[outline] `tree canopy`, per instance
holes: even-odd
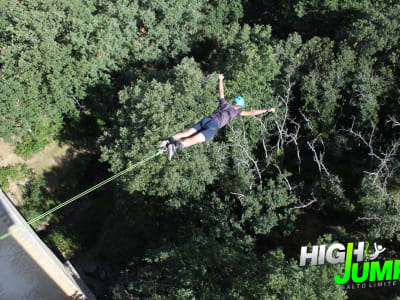
[[[153,154],[161,141],[188,128],[214,111],[218,105],[218,73],[224,73],[225,96],[229,103],[237,94],[246,99],[245,111],[273,107],[277,112],[235,118],[210,141],[180,150],[171,162],[161,155],[121,178],[105,192],[104,199],[86,204],[94,209],[80,212],[83,220],[74,227],[61,217],[49,220],[53,232],[46,237],[52,247],[61,241],[69,258],[89,252],[110,275],[97,276],[103,287],[96,294],[115,299],[342,299],[364,296],[361,292],[344,290],[334,284],[333,275],[342,272],[341,265],[299,267],[300,247],[309,244],[357,241],[378,241],[398,256],[399,229],[399,130],[400,122],[399,95],[399,49],[400,3],[396,1],[307,0],[261,1],[202,0],[198,1],[58,0],[19,1],[1,0],[0,25],[0,137],[17,145],[17,154],[27,158],[53,140],[76,143],[84,148],[81,167],[64,185],[72,194],[91,180],[86,178],[94,174],[107,176],[118,172]],[[49,187],[50,173],[33,177],[25,188],[23,212],[29,218],[61,201],[64,194]],[[384,294],[390,300],[399,294],[392,289]]]

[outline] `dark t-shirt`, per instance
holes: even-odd
[[[237,117],[241,114],[242,110],[240,109],[235,109],[233,105],[226,102],[225,98],[219,98],[220,103],[218,107],[212,114],[210,117],[218,122],[220,128],[224,127],[227,124],[233,119]]]

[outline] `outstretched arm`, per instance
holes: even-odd
[[[224,98],[224,93],[223,82],[224,76],[223,74],[219,74],[218,76],[219,82],[219,96],[220,98]]]
[[[267,109],[255,110],[246,111],[242,111],[241,114],[243,116],[253,116],[267,112],[275,112],[275,108],[271,108]]]

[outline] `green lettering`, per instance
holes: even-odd
[[[374,282],[375,280],[382,281],[385,275],[385,280],[391,280],[392,278],[393,261],[391,260],[389,261],[385,261],[382,268],[380,266],[380,262],[377,261],[371,262],[370,279],[370,281]]]
[[[400,269],[400,260],[395,260],[394,264],[393,273],[393,280],[397,280],[399,279]]]
[[[334,276],[334,280],[336,284],[345,284],[349,281],[350,277],[350,273],[352,260],[353,250],[353,243],[348,243],[347,245],[346,258],[345,267],[345,271],[342,278],[338,274]]]
[[[356,283],[360,283],[366,281],[368,277],[369,273],[369,262],[367,262],[363,264],[363,268],[361,277],[358,276],[358,268],[359,264],[358,263],[354,263],[352,267],[352,280]]]

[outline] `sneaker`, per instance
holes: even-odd
[[[168,160],[171,161],[173,156],[174,156],[176,149],[176,148],[175,144],[171,143],[168,146]]]
[[[158,148],[159,153],[160,152],[162,152],[166,151],[166,147],[168,147],[169,143],[169,141],[167,140],[163,140],[165,141],[162,141]]]

